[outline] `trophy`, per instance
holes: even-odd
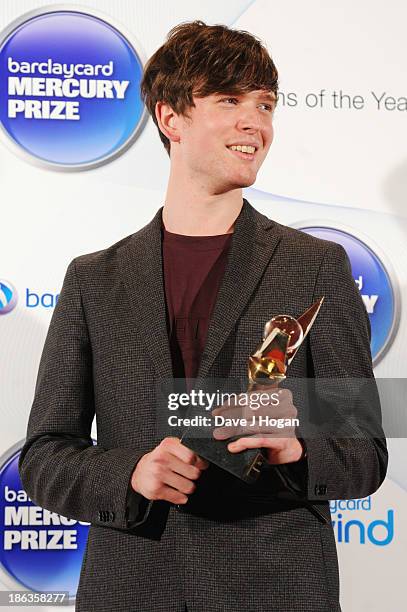
[[[248,367],[249,386],[248,391],[255,389],[257,385],[267,385],[276,387],[286,376],[287,369],[310,330],[318,314],[324,298],[318,300],[297,319],[289,315],[276,315],[265,324],[262,340],[253,354],[249,356]],[[237,437],[224,440],[216,440],[212,438],[194,438],[190,428],[183,435],[181,439],[182,443],[202,457],[246,482],[255,482],[260,474],[261,467],[266,462],[266,458],[261,449],[248,449],[236,454],[229,453],[227,445]]]
[[[249,375],[249,391],[257,384],[268,384],[272,385],[283,380],[286,376],[287,367],[290,365],[303,341],[309,332],[318,314],[324,299],[323,296],[309,308],[297,319],[289,315],[277,315],[265,324],[262,341],[253,355],[249,357],[248,371]]]

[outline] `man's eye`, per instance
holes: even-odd
[[[260,105],[260,106],[264,107],[267,111],[271,112],[273,109],[273,107],[271,105],[264,103]]]
[[[228,103],[235,105],[239,102],[238,101],[237,98],[231,97],[227,97],[229,98],[224,98],[219,101]],[[273,110],[273,106],[269,104],[265,103],[263,103],[258,106],[263,107],[268,112],[272,112]]]

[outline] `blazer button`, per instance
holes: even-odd
[[[99,510],[98,514],[98,518],[100,522],[113,522],[115,518],[115,513],[107,510]]]
[[[323,496],[327,494],[327,485],[323,484],[317,484],[315,487],[315,494],[319,496]]]

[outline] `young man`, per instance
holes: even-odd
[[[268,462],[255,485],[248,485],[198,456],[173,436],[160,437],[156,425],[156,383],[172,377],[210,378],[246,377],[248,357],[258,343],[264,323],[278,313],[300,314],[319,297],[325,296],[324,306],[289,371],[290,378],[373,378],[369,345],[369,322],[342,248],[280,225],[257,213],[242,197],[242,188],[252,185],[273,140],[273,112],[277,98],[277,71],[265,48],[251,34],[195,22],[174,27],[165,43],[147,63],[142,93],[170,158],[171,170],[164,206],[147,226],[104,251],[76,258],[69,266],[44,348],[26,442],[20,461],[21,480],[30,497],[38,504],[63,515],[91,523],[75,609],[85,612],[297,612],[331,612],[340,610],[337,560],[328,499],[362,497],[375,492],[385,477],[387,458],[385,442],[353,422],[336,437],[298,439],[294,434],[283,438],[261,431],[255,436],[244,435],[228,447],[232,454],[251,447],[266,449]],[[298,413],[289,391],[283,391],[278,414],[292,417]],[[372,421],[380,422],[380,409],[375,401],[367,407]],[[98,444],[92,446],[90,425],[97,414]],[[327,391],[324,399],[329,407],[333,401]]]

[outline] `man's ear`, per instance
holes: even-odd
[[[155,109],[155,113],[159,128],[164,135],[172,142],[180,142],[179,125],[179,120],[180,118],[167,103],[160,101],[156,103]]]

